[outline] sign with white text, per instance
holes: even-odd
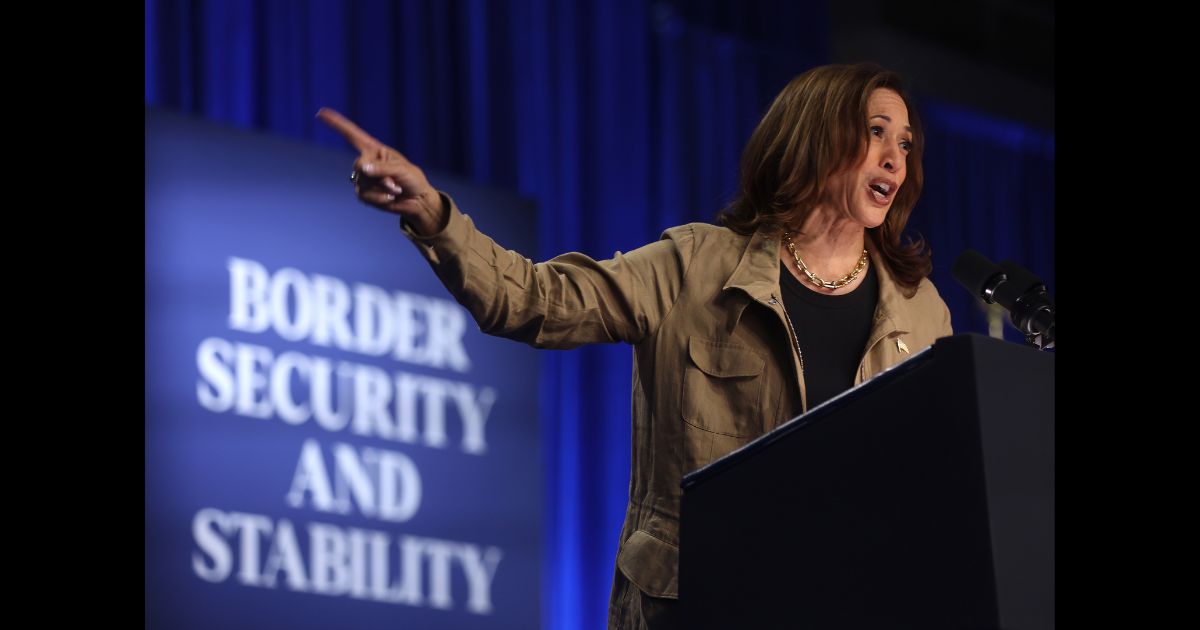
[[[541,465],[538,438],[538,352],[515,342],[483,335],[465,310],[453,300],[399,229],[398,218],[359,204],[348,177],[355,154],[235,130],[148,108],[146,116],[145,422],[146,622],[152,628],[534,628],[539,625]],[[521,252],[536,252],[534,207],[511,195],[430,173],[483,230],[505,246]]]

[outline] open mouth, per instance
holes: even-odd
[[[879,203],[884,204],[890,202],[891,195],[894,194],[896,187],[893,183],[885,180],[877,180],[870,183],[868,187],[874,200]]]

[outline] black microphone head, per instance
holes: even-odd
[[[1004,270],[979,253],[973,250],[965,250],[957,258],[952,267],[952,276],[973,295],[990,303],[994,301],[992,294],[996,286],[1005,281]]]
[[[1009,282],[1013,284],[1019,292],[1021,294],[1034,290],[1044,289],[1044,282],[1030,271],[1011,260],[1004,260],[999,263],[1000,268],[1005,272]]]

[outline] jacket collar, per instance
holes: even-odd
[[[745,248],[731,275],[722,287],[722,291],[737,289],[743,291],[753,299],[763,301],[778,295],[779,287],[778,281],[779,265],[779,237],[769,237],[760,227],[749,239]]]
[[[892,332],[907,333],[911,331],[912,303],[910,299],[904,296],[899,285],[895,282],[891,273],[877,247],[868,246],[868,254],[878,276],[879,284],[879,296],[872,333],[872,338],[881,330],[887,329]]]

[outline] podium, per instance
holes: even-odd
[[[985,630],[1054,629],[1054,355],[970,333],[944,338],[895,367],[794,419],[740,449],[683,478],[678,589],[684,628],[731,628]]]

